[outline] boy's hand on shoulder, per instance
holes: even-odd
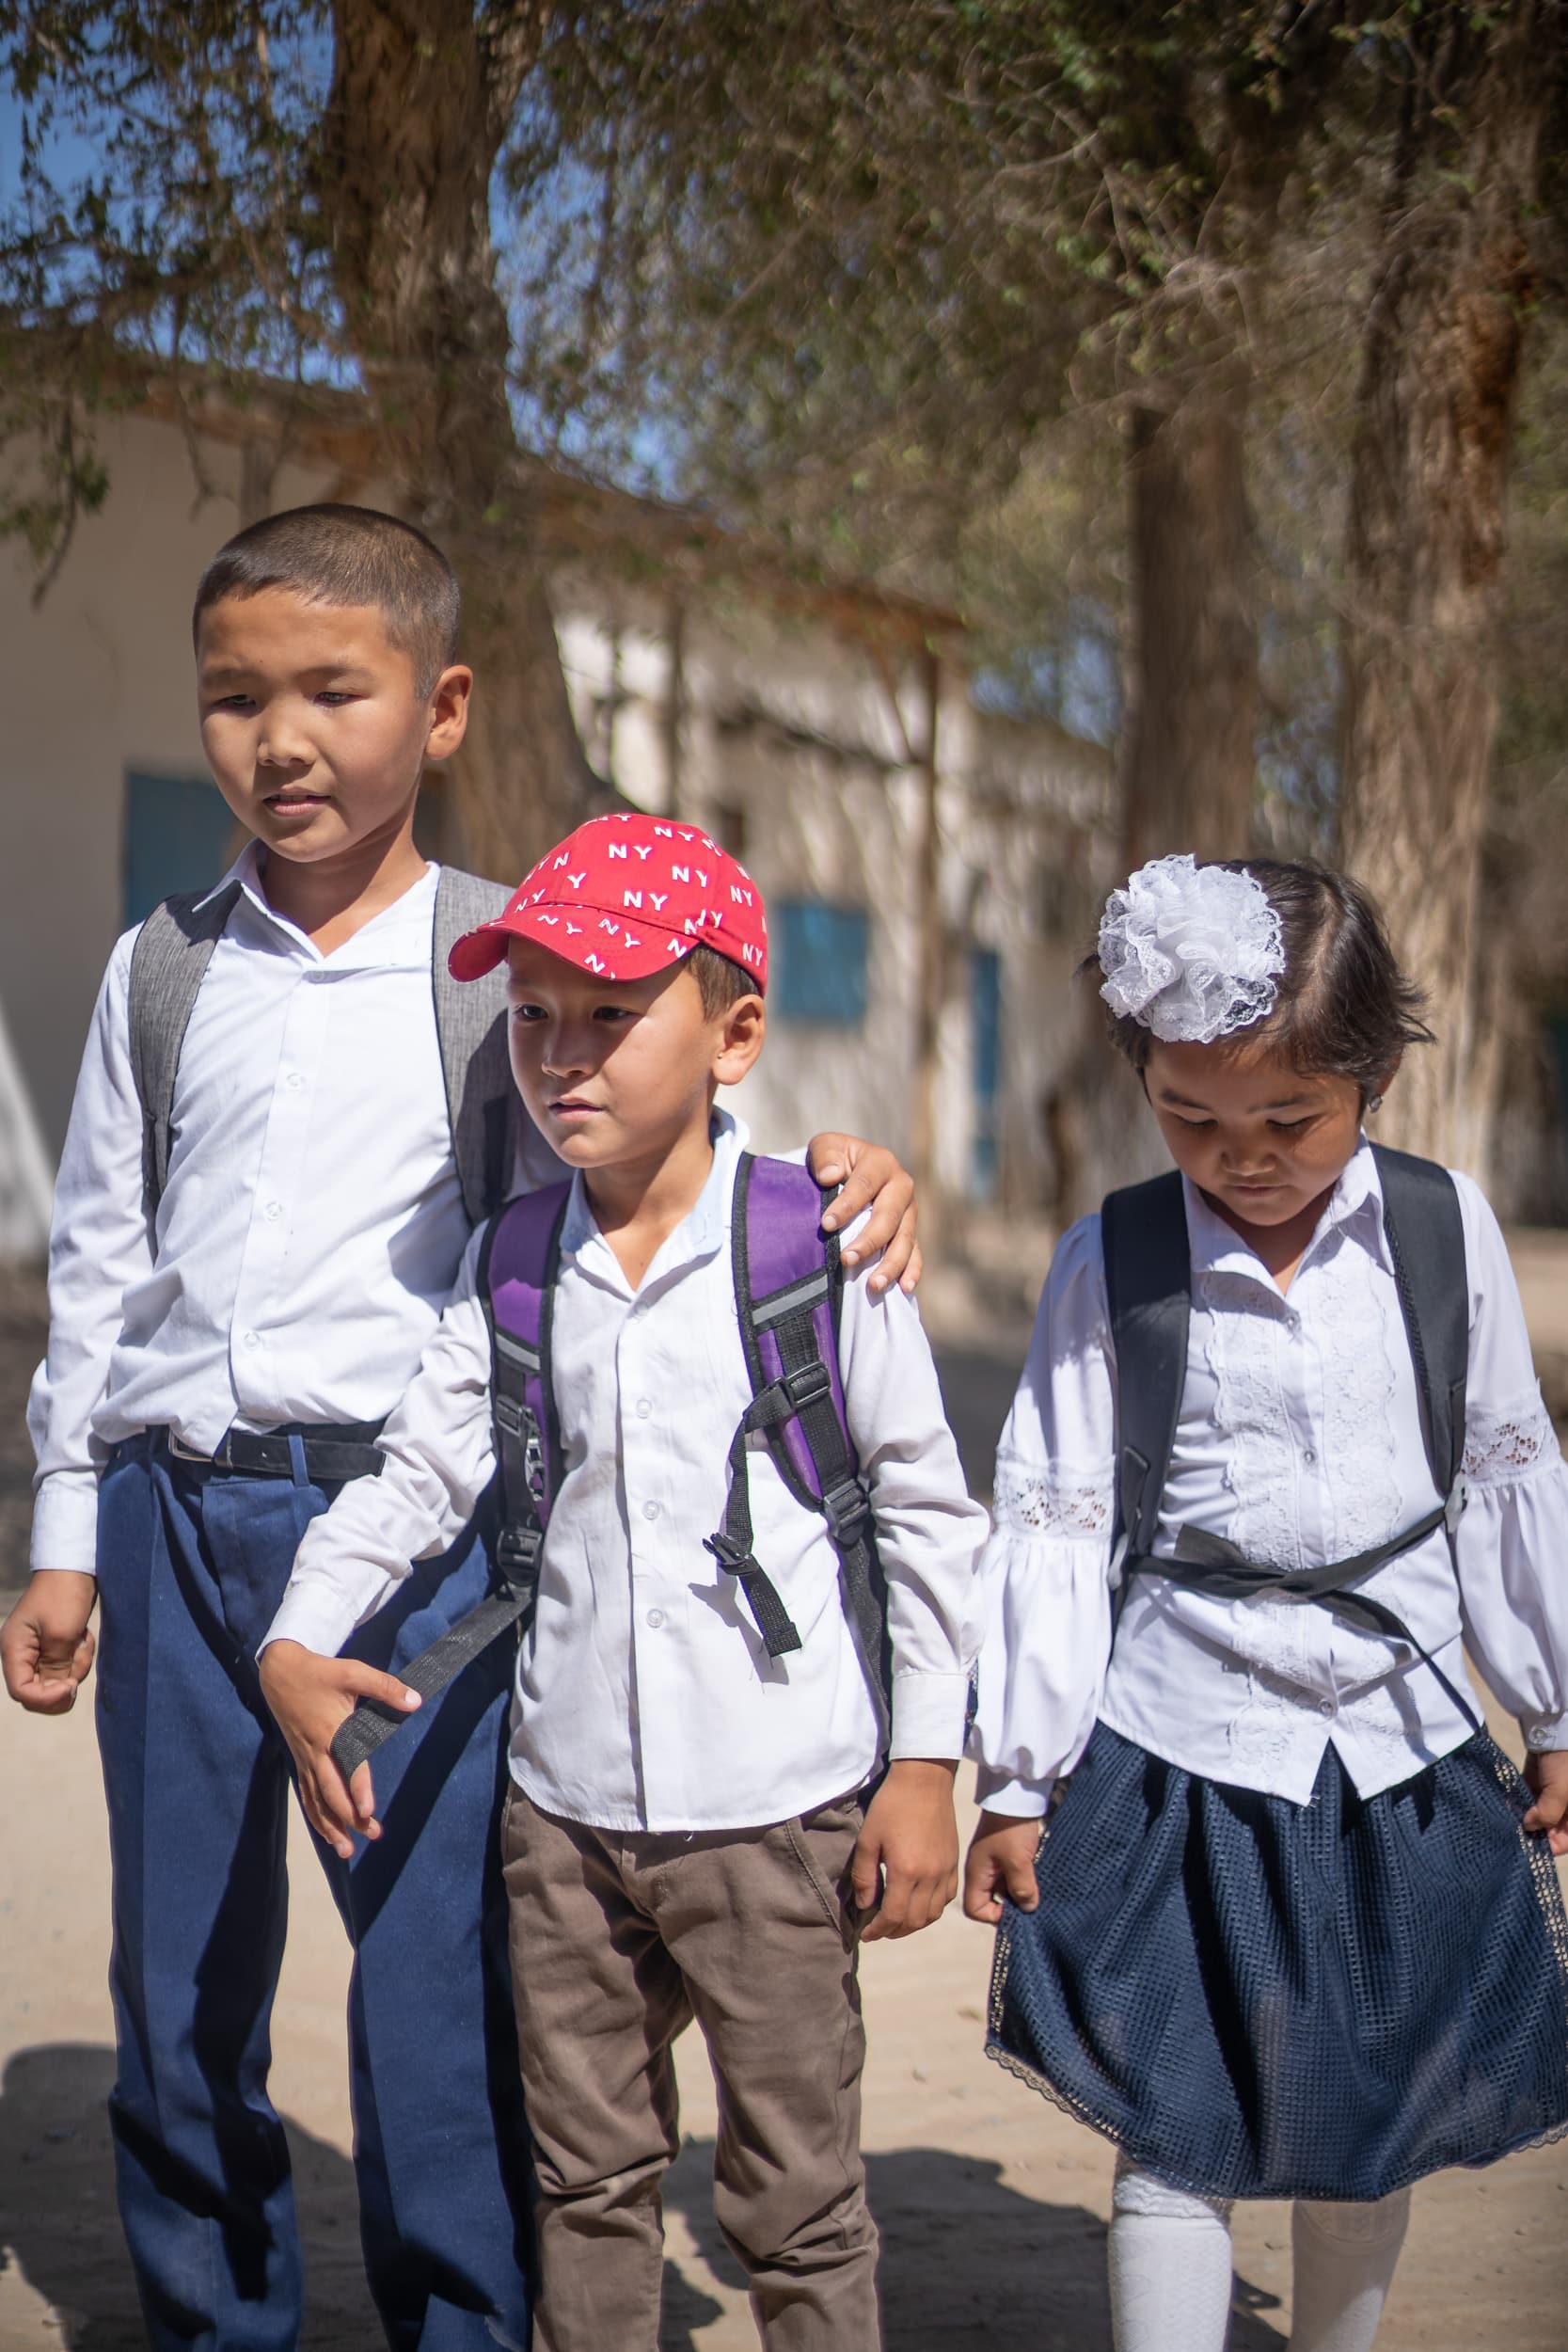
[[[824,1213],[823,1225],[829,1232],[844,1231],[864,1209],[871,1211],[867,1225],[843,1251],[843,1263],[848,1270],[881,1252],[880,1262],[868,1276],[868,1288],[879,1294],[896,1282],[911,1295],[921,1278],[922,1261],[916,1238],[917,1210],[913,1180],[889,1149],[832,1131],[814,1136],[808,1148],[808,1167],[824,1190],[841,1183],[844,1188]]]
[[[966,1916],[983,1924],[995,1925],[1002,1917],[1004,1897],[1023,1912],[1034,1912],[1039,1900],[1034,1866],[1044,1824],[1038,1817],[1015,1817],[983,1811],[965,1863],[963,1909]]]
[[[1523,1827],[1528,1832],[1544,1832],[1553,1856],[1568,1855],[1568,1750],[1529,1752],[1524,1767],[1524,1777],[1536,1801],[1524,1817]]]
[[[88,1626],[97,1597],[96,1577],[77,1571],[37,1570],[0,1630],[0,1661],[8,1695],[30,1712],[63,1715],[73,1707],[78,1690],[91,1666],[96,1642]]]
[[[935,1922],[958,1892],[959,1847],[953,1796],[956,1763],[930,1759],[898,1759],[892,1763],[869,1807],[852,1859],[851,1879],[856,1903],[863,1914],[876,1909],[863,1931],[863,1942],[908,1936]]]
[[[341,1859],[352,1859],[354,1834],[372,1839],[380,1836],[370,1763],[361,1763],[347,1783],[330,1752],[333,1739],[362,1695],[409,1713],[420,1706],[420,1694],[392,1676],[352,1659],[322,1656],[293,1641],[281,1638],[265,1647],[258,1666],[262,1692],[295,1761],[302,1805],[311,1828]]]

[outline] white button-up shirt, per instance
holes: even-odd
[[[546,1527],[536,1621],[519,1654],[511,1756],[513,1778],[546,1811],[608,1829],[681,1832],[758,1825],[801,1813],[862,1784],[876,1760],[876,1718],[822,1518],[791,1498],[765,1447],[749,1455],[755,1550],[802,1638],[800,1651],[770,1661],[737,1588],[703,1544],[723,1522],[729,1442],[752,1394],[736,1320],[730,1256],[730,1203],[745,1131],[721,1114],[711,1173],[697,1205],[664,1243],[635,1292],[595,1223],[578,1177],[565,1220],[552,1329],[553,1390],[566,1470]],[[859,1277],[845,1284],[840,1351],[847,1420],[870,1492],[886,1582],[894,1667],[893,1755],[958,1757],[979,1616],[975,1561],[987,1517],[968,1497],[917,1310],[897,1288],[874,1298]],[[384,1474],[350,1485],[308,1532],[270,1635],[330,1653],[393,1592],[412,1560],[447,1549],[493,1474],[489,1336],[476,1285],[477,1240],[413,1386],[383,1436]]]
[[[142,1208],[142,1118],[130,1060],[127,990],[135,930],[118,942],[96,1005],[57,1179],[50,1263],[49,1351],[34,1380],[28,1419],[38,1460],[33,1567],[94,1570],[97,1480],[108,1447],[140,1428],[166,1424],[190,1448],[211,1453],[230,1426],[380,1420],[404,1391],[449,1293],[469,1232],[454,1163],[434,1008],[430,960],[437,868],[328,955],[266,903],[254,845],[232,869],[242,893],[211,958],[182,1043],[173,1107],[174,1145],[153,1242]],[[560,1164],[525,1120],[525,1174],[537,1183],[560,1174]]]
[[[998,1812],[1041,1813],[1056,1777],[1077,1761],[1097,1718],[1156,1755],[1208,1777],[1307,1802],[1330,1741],[1363,1796],[1397,1784],[1466,1739],[1473,1729],[1428,1667],[1397,1644],[1309,1604],[1217,1598],[1148,1575],[1132,1581],[1111,1648],[1116,1385],[1098,1216],[1064,1235],[1049,1275],[1030,1355],[999,1452],[977,1728],[983,1802]],[[1365,1142],[1346,1168],[1286,1295],[1232,1229],[1185,1186],[1194,1294],[1184,1394],[1154,1550],[1171,1553],[1183,1524],[1231,1539],[1252,1559],[1292,1570],[1351,1557],[1416,1523],[1439,1501],[1423,1448],[1416,1378],[1386,1238],[1376,1162]],[[1462,1690],[1462,1640],[1533,1748],[1568,1746],[1568,1474],[1536,1385],[1524,1318],[1501,1234],[1479,1189],[1458,1176],[1470,1301],[1465,1472],[1470,1502],[1458,1529],[1458,1581],[1442,1530],[1360,1587],[1393,1609]]]

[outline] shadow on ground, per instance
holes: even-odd
[[[999,2166],[928,2148],[869,2156],[870,2194],[883,2236],[882,2281],[888,2352],[1108,2352],[1103,2223],[1084,2206],[1039,2202],[1002,2184]],[[36,2294],[58,2314],[65,2352],[144,2352],[146,2339],[116,2215],[105,2104],[113,2074],[113,2055],[102,2046],[63,2044],[28,2049],[12,2056],[0,2085],[0,2268],[13,2264]],[[307,2265],[308,2317],[301,2352],[379,2352],[383,2340],[367,2295],[359,2261],[354,2173],[340,2151],[292,2126],[290,2135]],[[667,2203],[685,2217],[694,2240],[718,2279],[743,2290],[745,2280],[719,2233],[711,2213],[712,2143],[689,2139],[668,2180]],[[715,2297],[668,2265],[660,2352],[696,2352],[694,2335],[721,2312]],[[1285,2338],[1260,2316],[1274,2299],[1239,2280],[1231,2352],[1281,2352]]]
[[[136,2291],[119,2228],[105,2105],[114,2075],[113,2053],[101,2045],[57,2044],[29,2048],[12,2056],[0,2081],[0,2267],[14,2265],[38,2296],[59,2314],[59,2343],[70,2352],[146,2352]],[[356,2194],[351,2166],[337,2149],[291,2125],[289,2133],[307,2265],[309,2313],[301,2352],[382,2352],[384,2341],[366,2290],[358,2245]]]
[[[869,2192],[882,2238],[881,2282],[886,2352],[1111,2352],[1103,2222],[1085,2206],[1039,2201],[1003,2184],[999,2165],[941,2150],[917,2148],[866,2156]],[[681,2213],[716,2278],[742,2289],[745,2276],[722,2239],[711,2212],[712,2142],[689,2139],[667,2182],[666,2203]],[[1229,2352],[1284,2352],[1286,2336],[1261,2317],[1278,2299],[1238,2280]],[[662,2352],[688,2352],[689,2336],[666,2329]]]

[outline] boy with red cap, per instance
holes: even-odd
[[[307,1524],[342,1488],[381,1470],[372,1440],[436,1327],[474,1221],[510,1188],[550,1182],[560,1166],[517,1109],[506,1074],[502,992],[448,986],[443,944],[506,902],[497,886],[426,863],[413,833],[421,772],[461,745],[473,677],[457,657],[458,585],[441,551],[409,524],[372,510],[327,503],[267,516],[220,548],[199,582],[193,621],[202,747],[248,846],[211,894],[168,903],[117,944],[95,1010],[59,1171],[51,1252],[49,1348],[28,1410],[39,1462],[30,1583],[0,1636],[9,1694],[41,1715],[69,1710],[93,1659],[93,1610],[102,1602],[97,1714],[113,1853],[117,2079],[109,2106],[120,2212],[155,2352],[293,2352],[300,2338],[303,2284],[287,2140],[268,2093],[270,2018],[285,1937],[288,1757],[259,1696],[255,1658]],[[383,1773],[387,1836],[352,1858],[320,1849],[356,1953],[349,2018],[362,2242],[372,2295],[399,2352],[488,2352],[527,2343],[529,2191],[507,1990],[506,1910],[496,1849],[512,1659],[496,1642],[429,1708]],[[491,1532],[483,1509],[364,1637],[362,1673],[403,1664],[492,1585]],[[825,1137],[827,1173],[839,1173],[848,1139]]]
[[[503,1843],[524,2090],[539,2186],[540,2352],[657,2352],[662,2259],[660,2179],[678,2148],[672,2043],[694,2015],[721,2089],[715,2206],[748,2273],[762,2340],[775,2352],[863,2352],[878,2341],[875,2248],[858,2142],[862,2033],[853,1959],[858,1938],[911,1933],[937,1918],[958,1884],[952,1779],[964,1737],[983,1512],[968,1499],[918,1315],[907,1296],[845,1285],[837,1352],[846,1422],[870,1500],[885,1586],[893,1693],[887,1774],[866,1799],[881,1746],[875,1701],[841,1599],[828,1520],[801,1507],[766,1449],[747,1454],[754,1555],[800,1638],[795,1646],[762,1640],[709,1530],[725,1521],[730,1442],[752,1401],[730,1248],[745,1131],[713,1098],[752,1068],[764,1044],[768,937],[760,894],[736,863],[696,829],[627,815],[593,820],[538,864],[500,916],[456,943],[451,969],[467,978],[509,962],[514,1076],[532,1120],[576,1174],[562,1210],[549,1329],[558,1476],[545,1528],[534,1618],[518,1655]],[[377,1828],[368,1763],[345,1785],[330,1746],[359,1695],[411,1711],[418,1693],[331,1656],[426,1556],[442,1550],[494,1475],[489,1311],[499,1300],[479,1234],[414,1384],[383,1435],[384,1472],[346,1491],[308,1532],[261,1657],[262,1687],[293,1752],[309,1817],[340,1852]]]

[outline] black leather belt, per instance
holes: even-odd
[[[335,1483],[380,1473],[385,1458],[373,1442],[384,1422],[344,1424],[299,1424],[260,1434],[230,1428],[211,1455],[185,1446],[171,1431],[166,1438],[167,1450],[172,1459],[238,1475],[291,1478],[293,1474],[293,1438],[303,1441],[305,1471],[311,1483]]]

